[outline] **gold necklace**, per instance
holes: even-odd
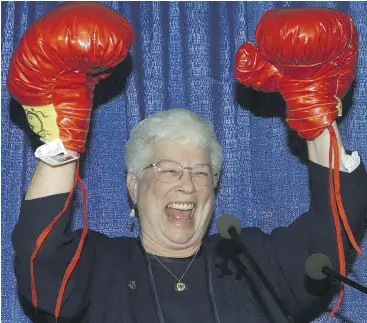
[[[181,281],[192,264],[196,257],[199,250],[198,248],[193,258],[184,272],[180,278],[179,278],[173,273],[153,254],[152,254],[155,259],[178,281],[174,284],[174,289],[179,292],[184,291],[187,289],[187,285]],[[148,258],[149,260],[149,257]]]

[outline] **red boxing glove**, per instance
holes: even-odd
[[[70,160],[71,156],[62,156],[63,159],[54,158],[49,147],[51,141],[58,143],[60,138],[64,148],[84,153],[87,133],[89,127],[94,88],[100,79],[106,78],[115,66],[124,60],[134,40],[134,35],[131,26],[119,13],[108,7],[94,2],[68,2],[43,15],[37,22],[30,27],[22,38],[11,60],[7,82],[7,86],[11,96],[21,103],[26,112],[31,129],[46,141],[46,156],[41,154],[40,158],[53,165],[61,164]],[[65,272],[56,301],[54,317],[59,317],[64,294],[68,280],[80,258],[83,246],[88,230],[86,204],[86,190],[79,174],[79,164],[77,162],[74,183],[64,207],[38,237],[30,261],[31,290],[33,306],[37,307],[38,302],[34,270],[34,262],[45,240],[67,208],[77,184],[81,185],[83,197],[83,212],[84,224],[78,246]]]
[[[336,135],[332,125],[337,115],[341,115],[341,101],[355,78],[355,73],[358,55],[358,36],[351,17],[345,13],[331,9],[321,8],[276,9],[268,11],[263,14],[257,27],[255,36],[258,48],[247,42],[236,52],[236,62],[235,77],[242,83],[263,91],[279,91],[285,99],[287,106],[287,122],[292,129],[297,131],[300,136],[307,139],[313,139],[319,136],[326,127],[330,134],[329,171],[329,183],[330,205],[335,227],[339,261],[339,268],[342,275],[346,275],[345,259],[340,220],[341,220],[349,240],[357,252],[361,255],[361,251],[349,225],[342,201],[340,189],[339,166],[339,150]],[[338,302],[331,314],[332,316],[340,304],[343,296],[343,289],[341,289]]]
[[[31,129],[47,141],[60,138],[65,148],[80,152],[85,152],[85,143],[90,121],[94,87],[100,79],[106,78],[111,72],[112,68],[124,60],[134,40],[134,34],[131,26],[118,12],[102,4],[90,2],[68,2],[45,14],[34,24],[27,31],[21,40],[11,59],[7,83],[8,90],[11,96],[21,103],[26,112]]]
[[[243,61],[248,60],[249,55],[243,51],[243,45],[236,54],[236,65],[235,76],[242,83],[264,91],[279,91],[283,96],[287,104],[287,121],[290,127],[298,132],[301,137],[311,139],[316,137],[335,120],[336,116],[341,113],[340,99],[344,97],[354,79],[358,55],[358,36],[351,17],[345,13],[331,9],[321,8],[294,8],[290,9],[279,9],[267,11],[261,18],[256,30],[255,38],[258,45],[258,51],[255,65],[248,71],[243,71]]]

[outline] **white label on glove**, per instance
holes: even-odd
[[[38,148],[35,152],[35,156],[46,163],[50,165],[55,166],[61,165],[78,159],[78,157],[68,155],[63,145],[61,140],[59,138],[48,142],[42,138],[41,140],[46,143]]]

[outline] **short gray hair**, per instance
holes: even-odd
[[[211,164],[219,171],[222,165],[223,155],[222,149],[217,139],[212,127],[208,121],[196,114],[186,109],[172,109],[157,113],[139,122],[134,128],[126,145],[125,162],[127,172],[135,174],[138,178],[142,176],[143,169],[150,161],[148,160],[151,150],[157,143],[167,140],[173,140],[188,146],[207,148]]]

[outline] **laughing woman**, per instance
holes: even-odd
[[[342,163],[339,170],[341,193],[351,229],[356,239],[363,235],[363,221],[367,207],[366,172],[357,155],[348,156],[344,153],[336,122],[331,123],[332,130],[322,130],[316,138],[308,141],[311,204],[309,210],[288,227],[276,229],[269,235],[256,228],[244,228],[239,237],[273,289],[269,291],[257,272],[241,254],[236,243],[206,233],[213,214],[215,192],[222,164],[222,150],[210,125],[202,118],[187,110],[170,110],[156,114],[140,122],[133,130],[126,147],[126,184],[133,205],[130,216],[137,216],[140,222],[140,236],[136,238],[111,238],[92,230],[71,231],[69,226],[72,216],[71,197],[76,184],[80,182],[78,156],[84,152],[94,88],[99,79],[107,77],[110,69],[123,60],[133,40],[133,33],[127,21],[113,10],[96,3],[71,2],[61,6],[44,16],[27,31],[13,57],[8,78],[8,89],[27,111],[37,114],[40,130],[28,119],[32,130],[40,133],[46,143],[37,153],[40,160],[22,204],[19,220],[13,232],[16,273],[20,293],[38,309],[37,319],[52,322],[122,323],[245,322],[257,323],[307,321],[320,310],[324,310],[338,290],[336,285],[319,295],[311,294],[305,283],[304,266],[306,259],[316,251],[328,255],[334,266],[338,268],[338,252],[335,246],[336,236],[329,201],[329,163],[330,131],[334,131],[342,160],[352,159],[352,166]],[[344,249],[350,249],[348,242],[344,238]]]

